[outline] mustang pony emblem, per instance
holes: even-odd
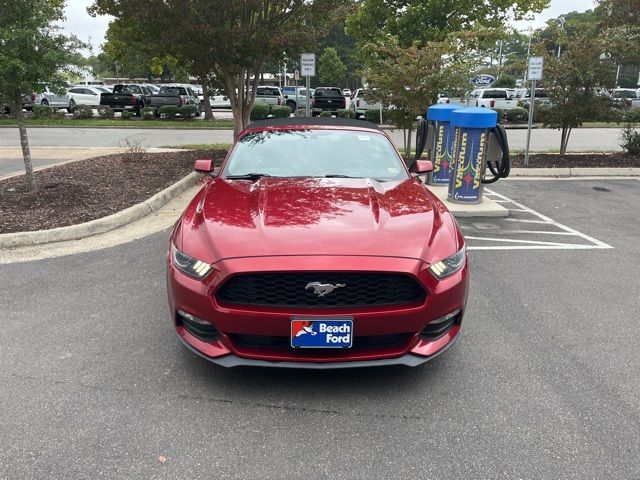
[[[325,284],[318,282],[311,282],[306,285],[305,290],[313,288],[314,292],[318,297],[322,297],[330,293],[338,288],[344,287],[347,285],[338,283],[334,285],[332,284]]]

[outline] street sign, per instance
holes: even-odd
[[[544,57],[530,57],[528,65],[528,80],[542,80],[543,76]]]
[[[491,75],[485,74],[481,74],[475,76],[470,79],[471,84],[477,87],[488,87],[495,83],[496,79]]]
[[[316,57],[315,53],[301,53],[301,59],[300,63],[301,67],[301,72],[302,76],[311,77],[316,75]]]
[[[300,79],[300,74],[299,70],[295,70],[294,73],[294,80],[297,81]]]

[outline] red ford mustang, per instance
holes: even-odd
[[[195,353],[222,366],[271,366],[305,368],[337,368],[400,364],[414,366],[429,360],[452,345],[460,331],[468,290],[467,256],[461,230],[448,210],[414,175],[431,169],[431,161],[415,161],[412,175],[388,137],[373,124],[360,121],[322,118],[265,120],[252,123],[236,141],[217,176],[210,160],[196,160],[196,170],[209,175],[207,182],[190,203],[173,229],[167,263],[167,280],[170,311],[179,339]]]

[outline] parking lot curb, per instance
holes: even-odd
[[[182,179],[144,201],[114,214],[87,222],[79,224],[45,230],[0,234],[0,248],[13,248],[79,239],[107,232],[131,223],[159,210],[167,203],[198,182],[201,177],[199,173],[193,172]]]
[[[609,177],[613,176],[618,177],[633,177],[640,176],[640,168],[622,167],[624,168],[598,168],[577,167],[573,168],[512,168],[509,176],[518,177],[579,177],[583,176],[588,177]]]

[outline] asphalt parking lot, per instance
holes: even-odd
[[[325,371],[299,371],[268,369],[223,369],[209,364],[189,352],[176,340],[168,317],[164,273],[168,231],[105,250],[26,263],[0,265],[3,332],[0,338],[0,479],[179,478],[349,479],[394,478],[445,479],[478,478],[640,479],[640,330],[639,326],[640,180],[508,180],[491,187],[491,195],[512,211],[509,219],[466,219],[461,222],[470,247],[471,287],[463,334],[456,346],[424,367]]]

